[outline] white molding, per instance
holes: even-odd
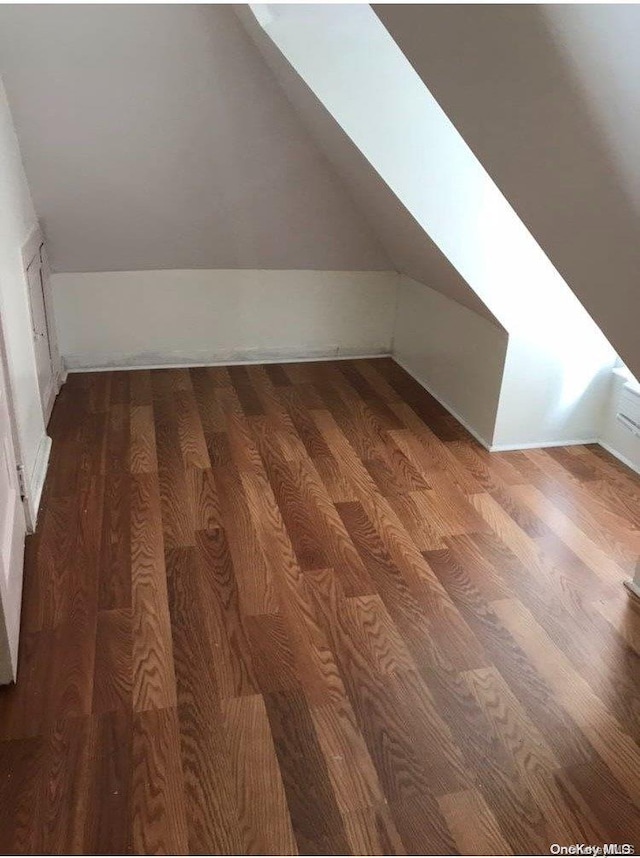
[[[217,366],[252,365],[280,363],[298,363],[331,360],[348,360],[393,357],[387,348],[383,348],[379,351],[363,353],[358,351],[320,349],[303,352],[294,349],[270,350],[251,350],[235,352],[226,357],[220,354],[213,356],[209,359],[203,356],[191,358],[186,355],[178,356],[172,355],[172,360],[150,362],[141,357],[138,362],[133,356],[116,357],[100,365],[92,365],[84,362],[82,355],[65,355],[64,360],[66,373],[93,372],[146,369],[160,369]]]
[[[33,469],[29,482],[27,499],[28,511],[28,529],[30,533],[35,530],[40,503],[48,467],[52,444],[52,440],[48,435],[44,435],[40,442]]]
[[[482,446],[490,452],[504,452],[521,450],[580,445],[599,443],[605,446],[597,437],[582,439],[569,439],[565,440],[529,442],[518,444],[490,444],[437,393],[411,370],[398,356],[391,354],[392,359],[400,366],[447,410],[451,415],[463,425]],[[610,449],[613,455],[617,455]]]
[[[392,359],[445,408],[458,422],[462,424],[479,443],[487,450],[491,451],[491,445],[458,413],[445,401],[428,385],[420,378],[396,355],[391,354]]]
[[[534,449],[558,447],[584,445],[588,444],[601,443],[597,437],[582,439],[573,439],[565,440],[529,442],[518,444],[499,444],[490,446],[490,452],[504,452],[528,449]]]
[[[640,583],[638,583],[633,579],[629,579],[624,581],[624,585],[635,597],[640,599]]]
[[[625,465],[638,474],[640,474],[640,466],[616,450],[610,445],[601,439],[596,442]]]
[[[22,246],[21,253],[24,272],[38,253],[44,241],[43,235],[39,225],[36,223],[31,230],[27,239]]]
[[[518,444],[491,444],[484,438],[436,392],[420,378],[396,355],[383,348],[379,351],[364,353],[356,351],[350,352],[321,349],[304,353],[290,349],[234,352],[228,356],[218,354],[208,359],[204,356],[192,357],[183,355],[171,360],[148,361],[143,357],[138,361],[132,356],[115,356],[102,365],[93,365],[85,362],[82,355],[69,355],[64,357],[64,369],[59,379],[60,387],[66,380],[68,373],[117,371],[121,370],[187,368],[192,367],[248,365],[279,363],[297,363],[333,360],[371,359],[389,357],[400,366],[447,410],[489,452],[500,452],[591,444],[597,443],[639,475],[640,468],[601,439],[597,437],[549,441],[543,440]]]
[[[48,425],[55,402],[60,388],[59,377],[58,373],[54,369],[51,378],[50,383],[46,392],[46,400],[43,409],[43,414],[45,427]]]

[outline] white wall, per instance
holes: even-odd
[[[358,209],[296,115],[230,7],[219,4],[26,4],[0,4],[0,73],[4,78],[36,207],[43,224],[53,271],[66,272],[210,268],[357,270],[385,270],[393,267]]]
[[[52,275],[52,286],[61,353],[67,367],[75,368],[269,360],[390,353],[397,292],[397,275],[393,272],[267,271],[227,270],[184,270],[178,271],[112,272]]]
[[[38,384],[27,287],[21,253],[23,246],[37,222],[21,160],[20,152],[3,86],[0,80],[0,311],[7,352],[9,384],[11,391],[17,423],[19,456],[24,467],[32,499],[39,498],[44,476],[43,466],[49,447],[44,424]]]
[[[510,332],[514,326],[529,324],[531,307],[567,288],[465,142],[368,5],[269,4],[254,7],[265,17],[264,29],[416,220],[494,315]]]
[[[615,353],[387,31],[368,5],[272,5],[251,6],[267,33],[432,240],[508,332],[510,341],[502,388],[494,377],[492,408],[497,408],[497,391],[501,401],[494,433],[484,418],[482,436],[504,446],[568,442],[585,432],[593,438],[603,398],[599,379],[613,364]],[[457,392],[452,384],[451,393],[441,389],[440,394],[453,408]],[[455,344],[450,353],[465,352],[465,345]],[[425,365],[430,362],[426,344]]]
[[[640,161],[637,156],[640,140],[640,53],[638,46],[640,7],[637,3],[557,4],[419,4],[382,4],[374,7],[391,35],[570,286],[635,375],[640,377],[640,339],[636,325],[640,314],[638,275],[640,268]]]
[[[553,350],[553,339],[546,349],[537,338],[531,341],[517,334],[509,336],[501,327],[424,285],[404,276],[401,280],[394,340],[394,358],[437,398],[488,448],[497,450],[580,442],[593,442],[601,436],[605,404],[608,399],[614,355],[603,338],[600,350],[586,362],[581,349],[576,349],[576,360],[571,363]]]
[[[495,321],[490,311],[434,242],[362,152],[262,28],[248,6],[238,5],[234,10],[312,136],[331,163],[360,208],[366,215],[382,246],[392,261],[395,269],[420,282],[426,283],[446,296]]]
[[[600,437],[604,407],[607,399],[615,354],[604,339],[591,341],[592,350],[587,354],[577,344],[573,361],[563,348],[559,354],[552,339],[547,343],[538,338],[531,339],[515,334],[509,339],[492,448],[498,450],[592,442]],[[568,335],[567,346],[573,342],[572,337]]]
[[[405,276],[401,278],[394,341],[394,358],[425,387],[486,446],[490,446],[492,442],[506,354],[508,337],[502,328],[476,313],[430,288]]]

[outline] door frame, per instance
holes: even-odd
[[[65,379],[66,375],[59,351],[46,247],[40,226],[36,223],[22,248],[23,280],[28,293],[28,302],[32,333],[34,329],[33,314],[27,270],[37,255],[39,260],[51,366],[51,383],[46,402],[43,403],[42,392],[40,396],[44,424],[46,430],[56,398]],[[25,473],[23,451],[17,424],[14,417],[15,428],[14,437],[16,452],[19,458],[18,469],[28,534],[35,531],[40,498],[52,443],[50,438],[46,433],[41,440],[32,474]]]
[[[19,550],[24,553],[24,534],[31,532],[31,512],[24,496],[23,483],[18,458],[21,454],[17,422],[15,411],[13,392],[9,371],[9,367],[4,328],[4,316],[0,305],[0,371],[3,375],[14,461],[9,463],[15,468],[15,478],[22,501],[19,505],[13,525],[12,542],[19,538],[21,544]],[[11,630],[6,626],[6,614],[0,617],[0,635],[3,644],[0,656],[0,682],[4,684],[16,680],[19,638],[12,644]],[[24,569],[24,557],[22,557],[19,586],[21,591]]]
[[[32,331],[34,331],[33,312],[27,270],[37,256],[41,273],[41,279],[52,379],[51,386],[46,400],[43,404],[43,416],[45,428],[48,424],[56,397],[64,380],[64,371],[59,351],[50,279],[50,272],[44,237],[39,225],[35,225],[22,249],[23,276],[29,295],[29,308]],[[41,390],[41,401],[45,398]]]
[[[27,533],[33,533],[36,527],[37,507],[28,493],[28,476],[25,471],[23,461],[23,451],[16,413],[13,383],[10,372],[9,354],[7,349],[4,325],[4,313],[1,301],[0,302],[0,367],[4,373],[7,402],[15,461],[14,461],[22,502],[22,507]]]

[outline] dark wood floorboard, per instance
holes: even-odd
[[[28,540],[18,684],[0,689],[0,851],[13,853],[426,854],[548,853],[551,844],[627,842],[640,849],[640,608],[621,586],[640,555],[640,479],[595,445],[490,455],[420,386],[388,358],[284,365],[72,374],[59,395],[50,426],[53,448],[38,532]]]

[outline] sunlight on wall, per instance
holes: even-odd
[[[613,366],[616,354],[434,98],[369,5],[260,5],[261,26],[409,211],[507,331],[527,344],[518,352],[537,365],[529,371],[529,384],[540,387],[535,398],[546,419],[552,414],[558,418],[582,401],[600,372]]]

